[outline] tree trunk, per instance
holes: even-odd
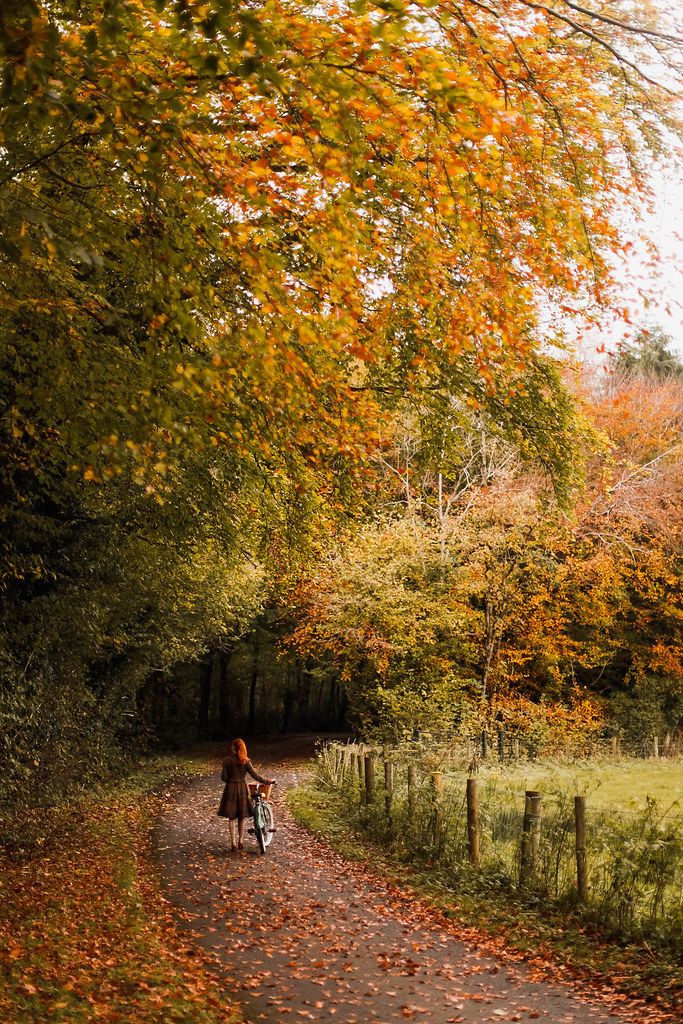
[[[502,615],[504,611],[504,607],[499,600],[487,595],[485,606],[485,633],[484,656],[482,675],[481,703],[482,708],[487,702],[490,706],[495,693],[496,687],[492,674],[492,670],[497,657],[501,642],[503,629],[502,624]]]
[[[199,740],[203,740],[207,738],[209,734],[209,716],[212,678],[213,672],[213,658],[209,654],[200,666],[199,695],[197,726],[197,735]]]
[[[253,647],[253,654],[252,669],[249,690],[248,717],[247,732],[249,736],[253,736],[255,731],[256,717],[256,694],[259,675],[259,644],[255,639]]]
[[[332,722],[336,722],[337,714],[337,705],[338,701],[337,690],[337,680],[336,676],[332,676],[329,686],[328,720],[331,726]],[[329,724],[324,727],[329,728]]]
[[[288,730],[295,701],[296,693],[291,684],[291,667],[288,663],[286,670],[285,677],[283,703],[283,714],[281,726],[281,732],[285,734]]]
[[[165,715],[166,693],[167,681],[162,671],[155,671],[153,674],[153,681],[151,707],[151,721],[155,729],[159,728],[163,723]]]
[[[228,667],[230,655],[227,651],[220,651],[219,656],[218,685],[218,722],[221,738],[227,738],[229,727],[229,709],[228,676]]]
[[[163,719],[166,683],[163,672],[159,670],[153,670],[147,677],[137,693],[137,702],[138,716],[145,726],[156,729]]]
[[[348,703],[348,696],[345,687],[339,686],[338,691],[339,695],[337,715],[335,726],[338,729],[343,729],[347,723]]]

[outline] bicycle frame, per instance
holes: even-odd
[[[249,830],[254,833],[261,854],[265,854],[267,848],[270,844],[274,831],[274,818],[272,806],[264,797],[257,786],[250,796],[254,828]]]

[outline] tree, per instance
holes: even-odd
[[[558,394],[543,383],[538,303],[608,297],[607,258],[622,247],[617,226],[604,215],[616,196],[641,187],[640,159],[657,140],[651,110],[664,107],[665,94],[632,67],[639,47],[670,42],[653,26],[561,3],[556,7],[521,2],[508,9],[437,5],[412,14],[363,5],[348,11],[267,3],[257,13],[240,5],[152,6],[141,0],[114,0],[104,9],[92,2],[13,0],[3,14],[4,84],[2,180],[4,312],[10,457],[98,478],[126,471],[157,494],[169,487],[177,447],[187,443],[222,446],[240,468],[245,461],[272,479],[294,478],[306,488],[335,489],[373,443],[378,398],[437,387],[489,407],[559,474],[566,465],[534,426]],[[539,368],[538,388],[524,399],[524,367]],[[23,379],[28,365],[40,367],[36,378]]]
[[[598,706],[607,698],[613,710],[613,728],[631,739],[648,740],[647,729],[672,730],[679,724],[683,685],[680,551],[682,532],[681,381],[630,374],[584,390],[583,407],[592,429],[584,489],[570,512],[557,506],[542,479],[501,438],[483,436],[481,418],[459,419],[437,441],[444,422],[423,417],[419,427],[411,415],[394,423],[395,444],[385,443],[381,459],[386,475],[377,496],[378,519],[357,541],[344,539],[335,555],[309,573],[298,594],[299,614],[291,641],[302,656],[312,656],[338,674],[348,689],[355,723],[365,731],[394,734],[461,720],[481,726],[500,717],[518,731],[526,718],[539,741],[561,731],[594,731],[605,723]]]
[[[675,377],[683,379],[683,362],[677,353],[670,351],[674,341],[660,326],[649,328],[644,327],[639,330],[632,342],[621,344],[614,356],[614,369],[619,374],[634,373],[638,375],[659,378]]]
[[[0,484],[5,518],[1,591],[9,758],[16,791],[40,773],[45,751],[61,751],[65,777],[77,778],[78,745],[85,735],[113,737],[145,676],[241,631],[266,598],[271,553],[300,549],[313,521],[320,531],[367,496],[381,425],[406,399],[447,419],[468,410],[552,476],[564,496],[575,479],[573,452],[580,429],[538,314],[548,301],[574,309],[611,299],[610,264],[623,245],[614,200],[644,186],[643,166],[666,122],[666,92],[636,70],[637,53],[677,45],[655,26],[570,5],[460,3],[408,8],[360,4],[342,8],[267,0],[261,6],[111,0],[8,0],[0,13],[3,61],[0,121],[0,359],[2,399]],[[68,732],[73,697],[85,713],[78,738]],[[57,678],[61,718],[47,698]]]
[[[668,729],[678,726],[683,685],[683,637],[681,631],[681,566],[683,487],[683,388],[678,375],[654,375],[644,368],[608,378],[607,382],[589,395],[590,413],[597,426],[611,439],[611,452],[595,462],[590,471],[591,486],[580,509],[576,531],[581,544],[603,551],[614,567],[615,612],[611,631],[615,651],[606,664],[601,683],[614,694],[628,699],[616,701],[621,728],[627,711],[631,709],[626,731],[632,739],[638,731],[646,740],[647,723],[665,720]]]

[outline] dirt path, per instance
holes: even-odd
[[[433,1024],[542,1020],[558,1024],[606,1024],[617,1020],[661,1021],[663,1016],[617,998],[587,998],[577,989],[544,980],[527,966],[495,959],[470,940],[459,940],[457,926],[437,921],[427,908],[398,889],[341,858],[294,823],[284,807],[283,791],[304,775],[308,740],[297,749],[290,739],[288,746],[252,749],[254,764],[281,782],[275,801],[278,831],[267,857],[261,857],[249,836],[244,854],[231,854],[227,823],[214,816],[222,788],[218,774],[198,780],[173,796],[159,824],[158,847],[165,889],[180,921],[202,947],[213,955],[226,992],[241,1005],[247,1022],[319,1021],[340,1024],[386,1024],[408,1020]]]

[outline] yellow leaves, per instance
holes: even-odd
[[[11,961],[15,961],[19,959],[23,956],[23,950],[21,946],[14,941],[10,939],[8,943],[7,955]]]
[[[497,191],[497,182],[477,169],[475,170],[473,176],[476,183],[482,188],[490,192]]]
[[[453,25],[441,34],[412,18],[402,24],[341,6],[338,19],[316,8],[268,8],[261,12],[266,37],[277,41],[273,61],[264,53],[263,68],[278,67],[284,87],[265,91],[257,73],[246,76],[235,69],[257,45],[247,37],[235,52],[222,51],[220,82],[195,84],[198,54],[176,30],[167,36],[161,19],[130,21],[127,47],[109,57],[98,16],[69,39],[65,61],[50,72],[50,87],[69,89],[78,81],[86,33],[94,33],[104,90],[88,81],[75,98],[92,104],[97,124],[116,125],[111,142],[105,132],[88,150],[82,184],[107,180],[109,166],[120,192],[97,208],[102,215],[120,217],[121,204],[132,203],[122,266],[133,248],[140,263],[154,252],[184,303],[181,311],[157,294],[148,323],[150,356],[182,335],[174,320],[196,314],[193,337],[159,389],[200,423],[201,443],[210,443],[203,416],[209,407],[219,420],[237,400],[275,408],[282,419],[282,444],[291,443],[303,408],[325,421],[331,415],[316,390],[323,383],[355,414],[362,407],[366,440],[377,413],[346,389],[370,360],[397,357],[390,340],[407,329],[414,334],[416,351],[401,364],[406,390],[438,375],[440,362],[456,359],[476,336],[479,346],[502,364],[507,352],[530,350],[538,298],[545,286],[569,292],[582,288],[586,263],[580,263],[578,206],[569,209],[562,132],[529,83],[513,48],[482,11],[472,8],[474,33]],[[587,104],[571,92],[583,66],[569,79],[570,60],[556,51],[548,62],[543,36],[518,23],[512,35],[540,83],[561,98],[574,152],[580,152],[582,173],[607,188],[611,171],[597,171],[604,159],[599,134],[592,136]],[[163,155],[160,234],[150,222],[125,174],[150,164],[153,144]],[[45,252],[53,265],[60,253],[35,244],[36,228],[32,223],[20,229],[28,262]],[[267,337],[291,332],[305,359]],[[226,335],[226,347],[196,344],[204,323],[209,336]],[[589,227],[609,246],[607,222],[595,215]],[[157,391],[149,387],[132,414],[141,419]],[[203,19],[210,4],[189,7],[191,19]],[[479,379],[487,385],[491,376],[484,358]],[[158,93],[148,96],[148,79],[158,80]],[[600,73],[602,101],[608,93]],[[100,195],[84,191],[86,203]],[[183,79],[182,95],[172,84]]]

